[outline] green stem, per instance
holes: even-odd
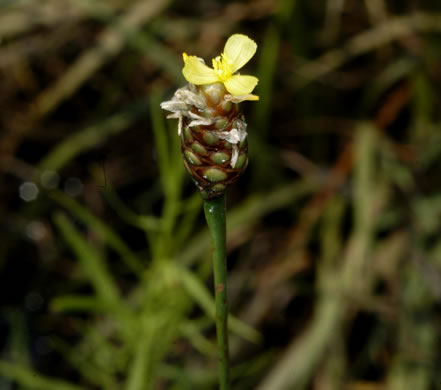
[[[216,314],[216,322],[219,363],[220,390],[230,390],[229,377],[228,331],[227,324],[228,315],[227,294],[227,274],[226,251],[226,215],[225,217],[226,205],[225,194],[213,199],[204,201],[204,210],[212,241],[213,251],[213,265],[215,292]]]

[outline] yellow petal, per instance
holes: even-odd
[[[253,101],[257,101],[259,100],[259,96],[251,94],[247,95],[243,98],[247,98],[245,100]]]
[[[252,76],[238,75],[234,75],[224,82],[224,84],[228,92],[229,92],[233,95],[246,95],[251,93],[259,81],[256,77]]]
[[[182,72],[186,80],[191,83],[197,85],[201,85],[213,83],[218,81],[218,78],[214,70],[209,67],[203,63],[195,56],[189,56],[185,53],[183,53],[184,65]]]
[[[225,100],[230,101],[231,101],[234,103],[240,103],[247,100],[250,101],[257,101],[259,100],[259,96],[251,94],[248,94],[244,95],[234,95],[236,96],[231,95],[225,95]],[[228,96],[231,98],[227,98],[227,96]]]
[[[257,48],[257,44],[251,39],[245,35],[241,34],[233,34],[227,41],[224,48],[224,54],[230,64],[232,69],[232,73],[234,73],[241,68],[252,58],[255,53]]]

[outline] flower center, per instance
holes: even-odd
[[[227,81],[232,75],[232,68],[230,63],[224,54],[222,52],[222,55],[217,57],[212,60],[213,68],[215,71],[219,80],[223,82]]]

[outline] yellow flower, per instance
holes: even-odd
[[[257,45],[253,40],[246,36],[241,34],[234,34],[226,42],[223,53],[212,60],[213,68],[208,67],[197,56],[190,56],[183,52],[184,65],[183,74],[186,80],[191,83],[197,85],[203,85],[218,82],[223,83],[228,92],[232,95],[237,96],[248,95],[246,100],[257,100],[260,98],[255,95],[250,95],[258,82],[257,78],[253,76],[234,74],[240,69],[252,58],[256,51]]]

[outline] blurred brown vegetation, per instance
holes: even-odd
[[[209,59],[219,54],[227,37],[236,32],[246,33],[258,43],[258,54],[246,67],[246,73],[259,76],[259,103],[243,103],[249,126],[250,164],[243,178],[228,191],[228,232],[233,374],[233,389],[418,390],[441,388],[440,335],[441,263],[441,97],[441,3],[436,0],[251,0],[247,1],[95,0],[0,0],[0,389],[78,390],[83,389],[216,389],[216,359],[209,241],[201,211],[201,201],[180,160],[176,123],[166,123],[158,104],[183,85],[181,52],[185,52]]]

